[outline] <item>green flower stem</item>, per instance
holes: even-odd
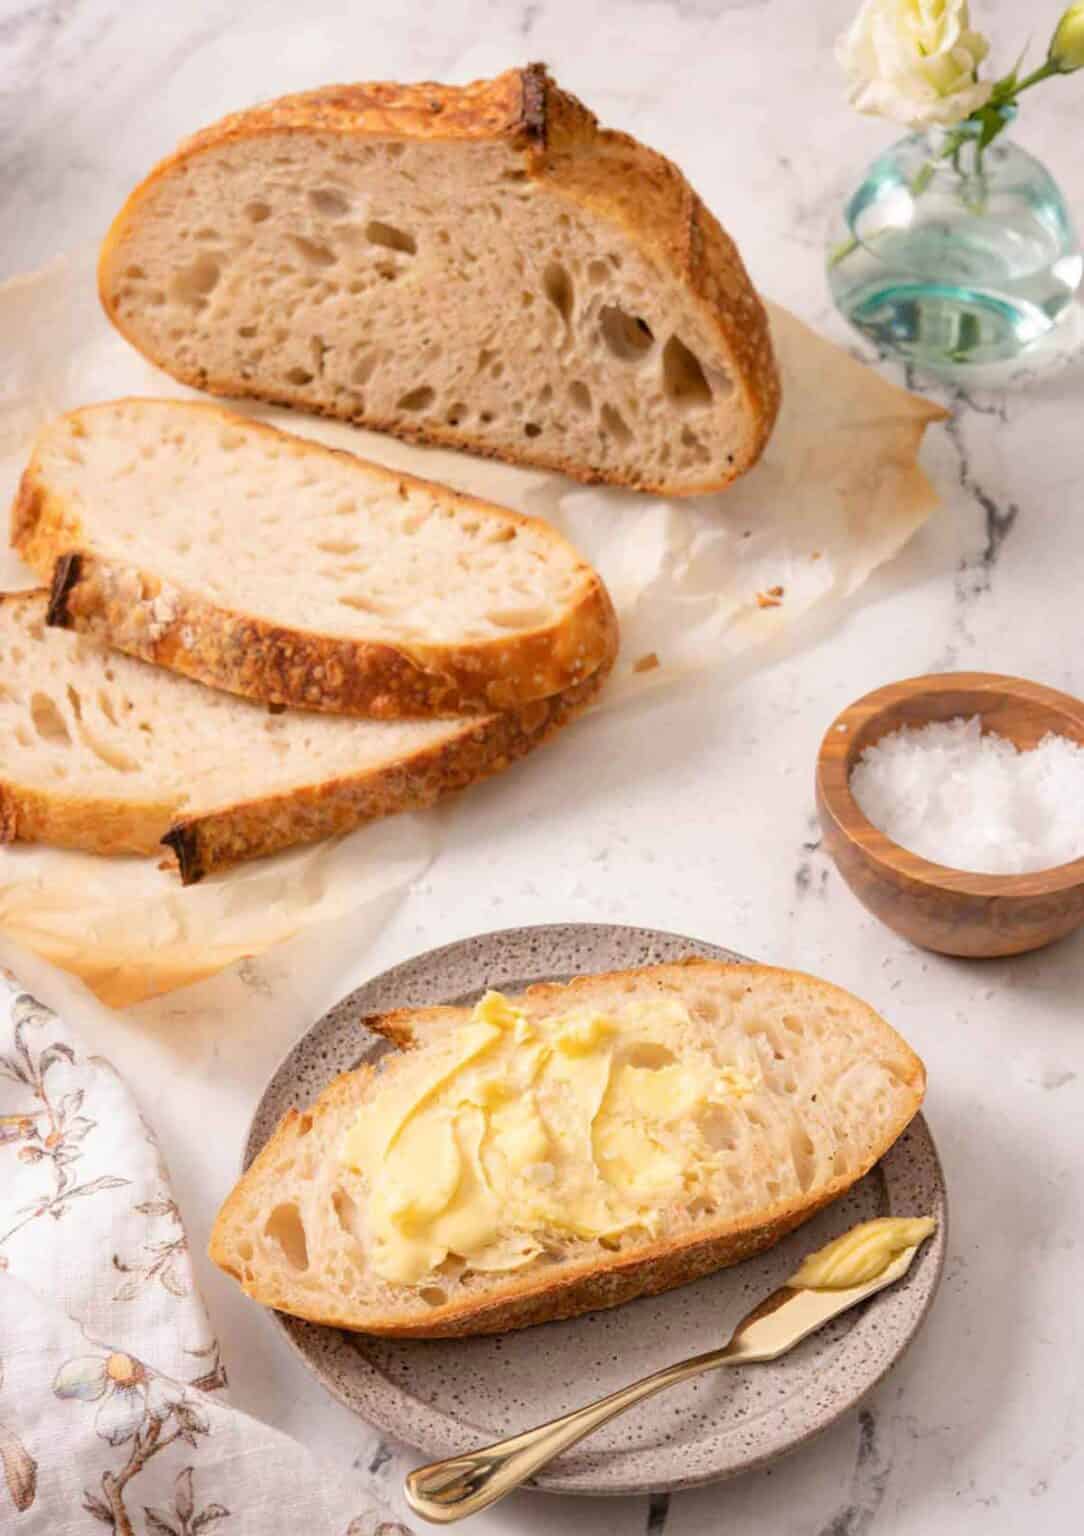
[[[1052,60],[1047,59],[1044,63],[1012,87],[1011,93],[998,98],[999,103],[1006,103],[1015,102],[1017,96],[1024,90],[1029,88],[1043,80],[1057,74],[1063,73]]]

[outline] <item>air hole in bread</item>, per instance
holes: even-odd
[[[351,202],[344,193],[333,187],[312,188],[308,194],[308,201],[315,212],[322,216],[334,219],[341,219],[351,211]]]
[[[113,703],[108,694],[103,690],[99,690],[97,694],[97,701],[99,708],[108,721],[115,726],[118,722]]]
[[[396,410],[413,411],[420,411],[429,407],[435,399],[435,392],[430,386],[424,385],[416,388],[403,395],[396,403]]]
[[[606,402],[601,408],[600,417],[602,430],[611,436],[620,444],[627,444],[631,439],[633,434],[630,428],[616,408]]]
[[[710,453],[701,438],[686,426],[682,430],[680,441],[682,445],[690,451],[685,457],[687,461],[706,463],[710,461]]]
[[[30,702],[30,713],[31,721],[38,736],[44,741],[71,745],[71,737],[66,723],[56,703],[45,693],[37,691],[32,694]]]
[[[605,262],[598,260],[592,260],[589,264],[587,270],[588,281],[594,285],[598,285],[606,281],[610,277],[610,272]]]
[[[312,241],[303,236],[292,234],[289,238],[294,247],[306,262],[313,266],[323,268],[333,265],[338,259],[333,249],[325,243]]]
[[[309,1268],[309,1260],[307,1240],[299,1209],[296,1203],[286,1202],[276,1206],[269,1215],[264,1228],[265,1235],[278,1245],[286,1261],[293,1270],[303,1271]]]
[[[176,273],[170,285],[170,291],[175,299],[193,308],[200,309],[206,302],[207,296],[215,287],[221,276],[220,263],[206,252],[185,268]]]
[[[571,276],[564,266],[556,262],[551,262],[546,267],[543,274],[543,289],[547,298],[561,316],[566,325],[570,323],[574,301],[574,294]]]
[[[538,423],[529,421],[524,426],[524,434],[529,438],[535,438],[541,435],[543,429]]]
[[[337,1223],[342,1231],[353,1238],[358,1239],[360,1228],[360,1214],[357,1204],[349,1192],[337,1185],[331,1193],[331,1202]]]
[[[701,1108],[697,1116],[697,1124],[702,1135],[709,1147],[716,1151],[734,1151],[737,1146],[735,1112],[729,1107],[719,1104],[710,1104]]]
[[[606,305],[599,311],[599,328],[602,339],[610,352],[619,360],[633,362],[645,356],[654,345],[654,334],[642,318],[630,314],[617,305]]]
[[[345,594],[338,597],[337,601],[341,604],[357,611],[378,614],[386,614],[393,611],[385,604],[371,597],[358,594]]]
[[[634,1043],[625,1054],[624,1059],[632,1066],[654,1071],[662,1069],[674,1063],[677,1058],[671,1049],[660,1043],[648,1041]]]
[[[285,376],[287,381],[292,384],[299,386],[304,386],[313,382],[314,376],[311,372],[299,366],[294,366],[288,370]]]
[[[470,410],[464,402],[458,401],[452,404],[448,409],[445,419],[447,423],[452,426],[456,426],[468,416]]]
[[[419,1294],[421,1298],[427,1305],[435,1307],[443,1305],[448,1301],[448,1293],[444,1288],[436,1286],[421,1287]]]
[[[79,729],[79,734],[84,745],[106,766],[117,772],[126,773],[137,771],[140,766],[138,761],[109,738],[96,736],[86,725],[81,723]]]
[[[486,616],[491,623],[500,628],[516,629],[542,625],[549,619],[549,611],[540,605],[526,605],[518,608],[508,608],[488,611]]]
[[[671,403],[679,408],[687,409],[709,404],[712,398],[712,392],[698,358],[676,335],[672,335],[665,344],[662,357],[663,386],[665,395]]]
[[[588,386],[581,381],[575,380],[569,386],[569,398],[574,409],[583,414],[590,414],[592,410],[592,399]]]
[[[221,242],[223,237],[220,232],[211,227],[202,227],[195,232],[194,238],[198,241],[205,242]]]
[[[238,329],[238,335],[244,339],[253,339],[257,334],[257,326],[253,324],[242,325]]]
[[[371,243],[388,249],[411,255],[416,254],[417,246],[415,238],[408,232],[380,220],[370,220],[367,224],[365,230],[366,239]]]
[[[812,1140],[807,1131],[799,1124],[794,1124],[791,1130],[790,1142],[795,1171],[801,1189],[804,1193],[811,1188],[815,1180],[817,1168],[815,1148]]]
[[[244,216],[252,223],[260,223],[266,220],[271,214],[271,208],[267,203],[261,200],[251,200],[244,208]]]
[[[347,555],[356,552],[360,546],[356,541],[335,538],[317,541],[316,547],[321,551],[332,554]]]
[[[369,380],[379,361],[379,354],[374,351],[362,355],[354,365],[351,374],[351,380],[355,385],[364,386]]]
[[[146,271],[142,266],[136,265],[130,265],[125,270],[125,276],[132,279],[142,279],[146,277]]]

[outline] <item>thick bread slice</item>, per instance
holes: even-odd
[[[388,719],[408,715],[450,715],[510,709],[578,685],[615,654],[617,619],[600,577],[550,525],[354,458],[203,403],[131,399],[82,408],[49,424],[39,436],[12,512],[12,542],[45,581],[60,557],[72,554],[56,587],[50,621],[88,630],[120,649],[217,687],[267,702]]]
[[[534,1024],[584,1004],[618,1018],[623,1008],[660,998],[679,999],[690,1015],[687,1044],[707,1051],[718,1067],[755,1072],[758,1089],[696,1123],[718,1165],[705,1186],[672,1200],[660,1213],[655,1236],[633,1230],[605,1243],[558,1232],[535,1232],[544,1249],[527,1267],[508,1273],[478,1272],[449,1261],[420,1284],[383,1281],[367,1267],[366,1179],[338,1159],[343,1136],[356,1117],[394,1088],[401,1065],[465,1025],[468,1009],[446,1007],[408,1011],[363,1021],[404,1048],[403,1053],[339,1077],[306,1111],[290,1110],[222,1207],[211,1235],[210,1256],[258,1302],[318,1322],[371,1333],[428,1337],[495,1332],[575,1315],[683,1284],[770,1246],[858,1180],[890,1147],[920,1107],[926,1078],[921,1061],[871,1008],[833,985],[798,973],[752,965],[728,965],[697,960],[532,987],[517,1000]]]
[[[576,688],[511,712],[441,721],[378,722],[299,712],[275,712],[101,647],[92,639],[46,626],[46,593],[0,595],[0,723],[6,744],[0,778],[0,841],[42,842],[104,854],[161,852],[163,842],[175,851],[185,884],[227,865],[347,831],[376,817],[429,805],[447,793],[487,777],[532,749],[575,715],[597,693],[608,666]]]
[[[536,65],[463,87],[383,83],[336,86],[286,98],[228,118],[187,140],[136,189],[114,222],[100,257],[100,293],[109,317],[136,347],[183,382],[220,394],[257,397],[347,419],[402,436],[563,471],[573,477],[680,495],[719,489],[754,464],[771,430],[780,398],[766,315],[734,245],[673,164],[624,134],[599,129],[595,117]]]

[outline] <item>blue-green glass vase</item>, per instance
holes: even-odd
[[[980,150],[977,126],[966,122],[957,129],[936,129],[906,137],[876,159],[837,220],[830,236],[827,257],[828,280],[837,306],[853,325],[876,343],[927,367],[947,369],[1017,358],[1049,332],[1073,300],[1084,273],[1084,260],[1066,203],[1053,178],[1038,161],[1002,136]]]

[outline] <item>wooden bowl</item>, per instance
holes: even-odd
[[[1011,955],[1039,949],[1084,924],[1084,857],[1053,868],[1022,875],[990,875],[964,871],[931,862],[891,841],[864,817],[849,789],[850,772],[863,750],[897,728],[978,715],[984,731],[994,731],[1023,748],[1033,748],[1048,731],[1084,743],[1084,701],[1023,679],[984,673],[954,673],[916,677],[875,690],[847,707],[829,727],[819,751],[816,775],[817,804],[826,845],[847,884],[864,905],[890,927],[919,946],[949,955],[982,958]]]

